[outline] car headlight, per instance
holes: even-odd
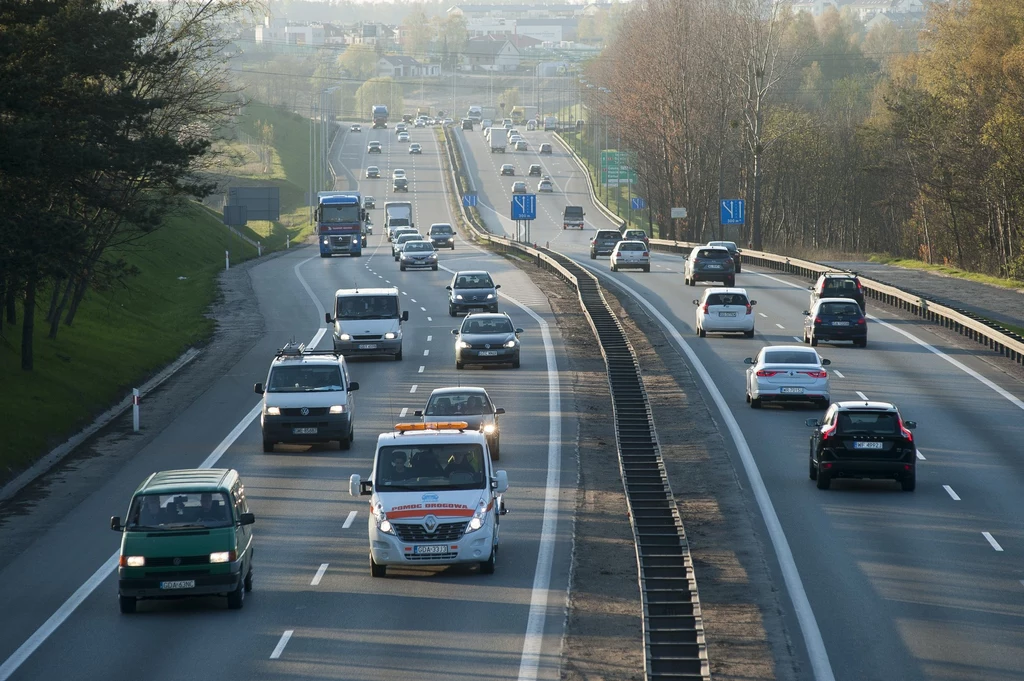
[[[218,563],[227,563],[233,560],[235,552],[233,551],[223,551],[219,552],[214,552],[209,555],[209,561],[211,564]]]
[[[428,255],[428,259],[433,260],[434,260],[437,258],[437,254],[436,253],[432,253]]]
[[[461,340],[457,342],[457,347],[462,349],[466,349],[471,347],[472,346],[468,343]]]
[[[487,293],[486,299],[490,300],[494,298],[495,297],[494,294],[490,293],[488,295]]]
[[[331,414],[340,414],[345,413],[346,409],[344,405],[334,405],[330,407],[329,412]]]
[[[483,432],[488,435],[490,435],[496,432],[496,426],[493,424],[488,424],[483,426]]]
[[[508,340],[504,345],[504,347],[509,348],[514,348],[516,344],[516,340]]]
[[[339,333],[339,340],[346,341],[352,340],[350,334],[345,333],[341,333],[340,335]]]
[[[384,533],[395,535],[396,534],[392,525],[383,510],[382,504],[378,503],[373,512],[374,519],[378,530]]]
[[[455,297],[456,300],[463,300],[463,298],[462,294],[456,294]]]
[[[127,556],[125,560],[126,567],[145,567],[145,556]]]
[[[265,411],[266,415],[271,416],[280,416],[280,408],[275,406],[268,406]]]
[[[449,242],[453,242],[454,240],[454,238],[452,237],[448,237],[447,240]]]
[[[398,335],[394,332],[388,332],[383,336],[387,340],[392,340],[396,338],[397,336]]]
[[[469,522],[466,532],[467,533],[481,529],[486,521],[486,510],[487,506],[484,500],[481,499],[474,514]]]

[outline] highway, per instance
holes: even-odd
[[[1019,502],[1024,474],[1020,443],[1024,437],[1024,387],[993,363],[948,343],[925,323],[898,315],[869,302],[869,348],[821,344],[818,353],[831,360],[832,401],[870,398],[895,402],[907,419],[918,421],[919,468],[916,493],[903,493],[894,482],[837,481],[825,492],[808,479],[808,417],[821,414],[815,409],[769,407],[755,412],[744,402],[744,360],[766,344],[800,344],[803,311],[808,307],[808,281],[746,266],[736,280],[756,301],[756,338],[695,335],[694,304],[702,289],[684,286],[680,255],[653,254],[652,272],[610,272],[606,258],[590,260],[587,245],[596,228],[616,227],[591,201],[584,175],[551,133],[520,131],[529,142],[529,151],[491,154],[480,131],[461,133],[482,205],[480,211],[491,231],[511,235],[515,225],[509,218],[512,181],[526,179],[532,193],[539,178],[524,178],[530,163],[541,163],[556,185],[555,194],[538,194],[538,219],[532,223],[532,241],[564,253],[596,272],[604,283],[639,300],[705,382],[705,401],[720,411],[722,428],[731,436],[735,468],[749,495],[751,512],[763,516],[762,539],[773,559],[774,583],[790,592],[792,607],[787,616],[793,642],[804,649],[808,677],[822,681],[1024,679],[1024,509]],[[585,206],[587,227],[582,233],[561,230],[561,210],[567,204]],[[516,177],[499,177],[503,162],[516,165]],[[552,142],[552,156],[536,154],[541,142]]]
[[[382,204],[390,197],[390,170],[400,166],[408,171],[417,225],[450,220],[440,169],[440,155],[433,128],[413,131],[412,140],[424,144],[423,156],[410,156],[391,130],[342,135],[332,151],[334,162],[355,169],[361,191],[376,196],[375,231],[362,258],[320,259],[315,248],[295,248],[252,267],[251,280],[264,320],[256,346],[123,468],[0,570],[0,680],[77,679],[553,679],[557,677],[570,560],[572,511],[576,481],[575,432],[570,386],[559,374],[566,363],[561,339],[544,294],[515,266],[463,242],[440,255],[441,271],[400,271],[382,237]],[[348,496],[349,475],[369,475],[376,437],[423,405],[432,389],[461,382],[486,387],[497,406],[503,406],[501,464],[510,482],[496,574],[484,577],[474,569],[418,570],[389,569],[387,579],[370,578],[365,500]],[[255,516],[255,585],[242,611],[228,611],[223,598],[140,603],[138,614],[119,615],[113,571],[120,537],[108,528],[109,516],[124,514],[132,492],[151,471],[201,466],[238,468]],[[273,351],[292,339],[331,347],[323,316],[339,287],[398,286],[411,319],[404,325],[404,360],[357,359],[349,364],[356,382],[355,440],[351,452],[317,446],[279,446],[273,454],[262,453],[254,383],[265,379]],[[488,269],[502,286],[502,306],[524,330],[522,368],[455,371],[445,286],[459,269]],[[368,139],[381,139],[385,152],[367,162],[364,148]],[[380,166],[385,179],[363,181],[361,170],[369,161]]]

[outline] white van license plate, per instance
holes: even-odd
[[[370,350],[377,349],[377,344],[359,344],[357,349],[364,350]]]
[[[444,554],[449,552],[447,545],[418,545],[413,547],[413,553],[418,555],[435,554]]]
[[[176,581],[164,581],[160,583],[160,588],[165,590],[176,589],[189,589],[195,587],[195,580],[178,580]]]
[[[298,435],[314,435],[318,433],[318,429],[315,427],[307,427],[303,428],[293,428],[293,434]]]

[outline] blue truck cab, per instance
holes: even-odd
[[[319,192],[316,214],[318,245],[321,257],[330,257],[337,254],[362,256],[363,231],[368,215],[362,204],[362,198],[359,192],[344,192]]]

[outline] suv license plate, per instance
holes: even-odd
[[[176,581],[164,581],[160,583],[160,588],[165,590],[176,589],[189,589],[195,587],[195,580],[178,580]]]
[[[883,442],[869,442],[857,441],[853,443],[855,449],[883,449]]]
[[[303,428],[293,428],[293,434],[298,435],[314,435],[318,433],[318,429],[315,427],[307,427]]]
[[[413,553],[418,555],[433,554],[444,554],[449,552],[448,546],[444,545],[417,545],[413,547]]]
[[[722,267],[721,265],[715,264],[710,264],[706,265],[707,270],[708,269],[721,269]]]
[[[357,349],[364,350],[370,350],[377,349],[377,344],[359,344]]]
[[[781,393],[786,394],[799,394],[803,393],[804,389],[800,387],[781,387]]]

